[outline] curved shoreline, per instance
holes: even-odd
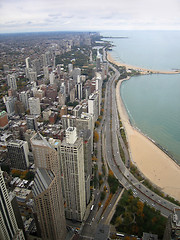
[[[133,69],[133,70],[141,72],[143,74],[152,74],[150,73],[159,74],[179,74],[180,72],[180,70],[170,71],[160,70],[156,70],[145,68],[135,66],[123,63],[117,62],[119,61],[114,60],[110,53],[107,50],[107,60],[112,63],[118,66],[123,66],[127,68],[128,69]]]
[[[143,174],[148,179],[154,184],[158,186],[162,191],[180,201],[180,188],[179,184],[180,180],[180,166],[176,164],[176,162],[170,157],[150,139],[131,125],[128,114],[127,112],[120,94],[120,87],[122,82],[129,79],[128,78],[118,81],[116,88],[116,98],[118,109],[121,119],[123,125],[125,129],[128,143],[129,145],[129,149],[130,155],[132,160],[138,168]],[[111,62],[117,66],[117,62],[113,60],[111,56]],[[118,63],[118,66],[122,66],[121,63]]]

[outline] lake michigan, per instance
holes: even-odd
[[[180,163],[180,74],[152,74],[150,75],[144,75],[133,77],[129,80],[124,82],[121,87],[120,92],[131,122],[133,126],[137,128],[156,142],[169,152],[179,165]],[[157,70],[169,70],[180,69],[180,31],[105,31],[100,33],[102,36],[123,37],[127,38],[109,38],[105,40],[111,41],[114,46],[111,52],[112,57],[117,61],[140,67]]]

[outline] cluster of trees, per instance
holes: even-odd
[[[74,66],[74,67],[78,67],[82,68],[84,65],[88,65],[89,57],[89,50],[84,48],[83,49],[77,48],[75,48],[71,51],[67,52],[61,55],[56,56],[56,64],[64,64],[66,66],[70,63],[72,62]]]
[[[140,237],[143,235],[143,232],[150,232],[158,235],[159,239],[163,238],[164,231],[166,224],[167,219],[165,217],[161,216],[160,211],[158,211],[143,203],[137,198],[134,197],[131,190],[129,191],[125,191],[123,195],[116,208],[116,211],[113,217],[112,222],[116,227],[117,230],[128,234],[136,235]]]
[[[25,179],[30,181],[34,179],[34,174],[35,176],[34,172],[27,170],[23,171],[15,169],[12,169],[11,172],[12,176],[15,177],[20,177],[21,179]]]
[[[114,175],[112,171],[113,170],[109,170],[108,177],[108,183],[110,187],[110,192],[113,194],[116,192],[119,186],[119,182],[118,181]]]

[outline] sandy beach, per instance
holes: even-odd
[[[174,71],[170,71],[156,70],[143,68],[127,64],[118,62],[114,60],[109,52],[107,52],[107,57],[108,61],[118,66],[123,66],[127,68],[125,69],[131,69],[141,72],[143,74],[155,73],[160,74],[175,74],[180,73],[180,71],[178,70]]]
[[[155,144],[142,134],[131,126],[128,115],[125,109],[123,102],[121,98],[119,89],[121,84],[123,80],[120,80],[117,85],[116,90],[116,96],[118,108],[122,122],[126,132],[131,158],[134,163],[138,168],[150,181],[156,185],[161,188],[161,190],[171,196],[180,201],[180,167],[168,156],[159,148]],[[117,64],[117,62],[112,59],[109,53],[108,59],[111,58],[111,63]],[[130,66],[123,64],[128,68]],[[123,66],[119,63],[118,64],[119,66]]]

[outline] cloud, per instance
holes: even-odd
[[[34,26],[36,30],[40,31],[49,30],[56,28],[57,31],[64,30],[65,26],[69,30],[90,30],[113,29],[135,29],[150,28],[155,29],[159,28],[176,29],[180,29],[180,0],[143,0],[113,0],[109,1],[99,0],[65,0],[30,0],[1,0],[0,15],[0,21],[1,25],[0,32],[24,31],[25,28],[28,31],[32,31]]]

